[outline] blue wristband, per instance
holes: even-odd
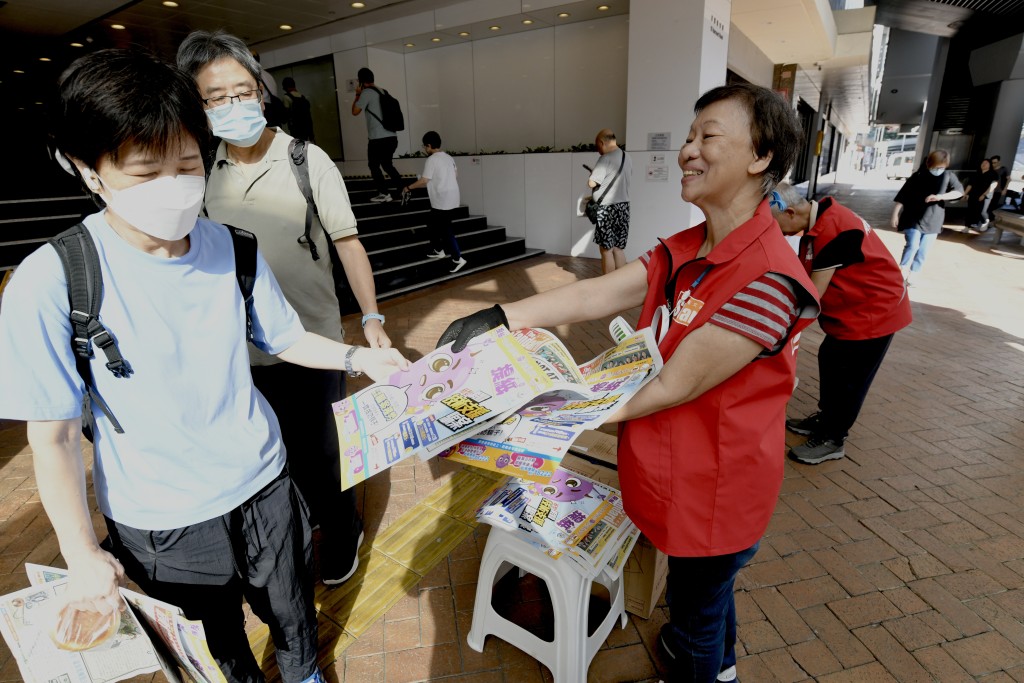
[[[385,322],[385,316],[381,314],[377,313],[369,313],[362,316],[361,324],[364,328],[369,320],[377,320],[383,325]]]

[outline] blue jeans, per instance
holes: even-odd
[[[900,268],[910,265],[911,272],[916,272],[920,271],[922,267],[929,249],[936,239],[938,235],[937,233],[929,234],[924,234],[920,229],[914,228],[909,228],[904,231],[906,243],[900,261]]]
[[[733,589],[737,573],[754,555],[759,547],[756,542],[751,548],[732,554],[708,557],[668,557],[669,568],[667,598],[671,619],[662,630],[662,637],[674,660],[673,682],[686,683],[713,683],[721,671],[735,665],[736,619]]]

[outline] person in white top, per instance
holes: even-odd
[[[594,236],[594,240],[600,249],[603,273],[607,274],[625,265],[625,249],[628,236],[630,217],[629,191],[632,166],[630,158],[618,144],[614,132],[609,129],[603,129],[596,135],[595,145],[601,156],[595,165],[588,182],[595,200],[599,202]]]
[[[468,262],[463,258],[454,233],[452,223],[454,212],[460,205],[460,194],[457,179],[457,168],[453,158],[441,149],[442,140],[436,131],[428,131],[422,138],[423,148],[428,156],[423,173],[417,180],[403,189],[403,194],[407,194],[416,189],[427,187],[431,208],[428,225],[432,252],[427,254],[428,258],[444,258],[450,256],[452,260],[451,273],[459,272]]]

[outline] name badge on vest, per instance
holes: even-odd
[[[690,289],[681,293],[673,310],[672,317],[673,321],[682,325],[687,326],[693,321],[705,303],[690,296]]]

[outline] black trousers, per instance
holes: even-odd
[[[244,630],[243,596],[256,615],[270,628],[283,681],[290,683],[304,680],[317,670],[317,620],[313,599],[311,531],[306,520],[308,512],[285,468],[277,478],[240,506],[222,516],[182,528],[157,531],[135,529],[106,519],[109,549],[122,564],[128,577],[137,583],[147,595],[180,607],[188,619],[202,621],[209,648],[226,679],[232,683],[257,683],[265,679],[253,655]]]
[[[392,160],[398,144],[397,136],[375,139],[369,139],[368,144],[368,166],[377,191],[381,194],[390,194],[388,186],[384,178],[383,169],[394,183],[395,192],[394,196],[400,196],[402,185],[401,175],[394,166]]]
[[[842,340],[826,334],[818,353],[820,388],[819,406],[821,423],[821,436],[840,441],[845,440],[851,427],[855,423],[870,387],[890,345],[894,335],[864,340]]]
[[[353,544],[361,530],[361,521],[357,516],[355,489],[341,490],[339,438],[331,404],[344,398],[344,379],[341,371],[313,369],[287,363],[279,363],[268,366],[252,366],[252,375],[256,387],[267,400],[277,416],[285,445],[291,475],[309,506],[314,524],[319,524],[321,533],[321,569],[331,553],[342,553]]]
[[[461,252],[454,234],[452,223],[453,216],[457,209],[443,210],[431,208],[428,221],[431,248],[435,251],[446,251],[453,261],[458,261],[461,257]]]

